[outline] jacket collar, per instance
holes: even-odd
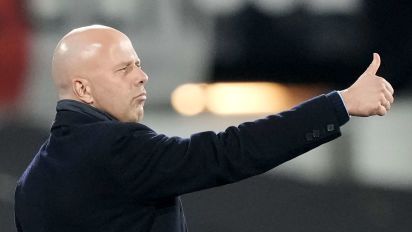
[[[57,113],[55,120],[53,124],[52,129],[60,126],[67,125],[83,124],[101,121],[119,121],[115,117],[94,107],[84,103],[73,100],[66,99],[58,101],[56,108]]]

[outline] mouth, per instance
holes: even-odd
[[[139,102],[143,102],[147,99],[147,95],[146,92],[142,92],[142,93],[135,97],[135,99]]]

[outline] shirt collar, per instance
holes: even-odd
[[[72,111],[80,113],[89,116],[94,117],[100,120],[107,121],[117,121],[117,119],[111,115],[94,107],[84,103],[77,101],[68,99],[64,99],[57,102],[56,110],[57,112],[62,111]]]

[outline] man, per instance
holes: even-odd
[[[381,60],[376,53],[370,66],[350,88],[340,92],[334,92],[314,98],[288,111],[252,122],[242,124],[237,127],[230,127],[224,132],[217,134],[210,132],[197,133],[186,139],[162,135],[139,123],[143,116],[143,109],[146,98],[145,86],[149,78],[142,70],[140,60],[127,36],[113,28],[94,25],[76,29],[64,36],[57,46],[53,58],[52,73],[60,100],[57,104],[57,114],[49,137],[20,179],[15,194],[15,212],[18,231],[77,231],[187,231],[179,195],[234,182],[266,171],[307,151],[340,136],[340,127],[349,120],[349,115],[360,116],[385,115],[393,101],[393,90],[390,84],[376,74]]]

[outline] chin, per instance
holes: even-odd
[[[142,121],[144,116],[143,112],[139,114],[136,119],[135,122],[141,122]]]
[[[137,123],[142,121],[144,116],[144,114],[143,110],[138,110],[134,116],[133,114],[133,118],[132,121]]]

